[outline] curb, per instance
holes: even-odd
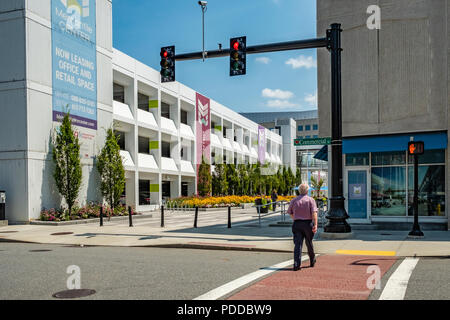
[[[36,225],[57,226],[61,226],[74,225],[81,224],[98,223],[100,222],[100,218],[92,218],[90,219],[85,219],[66,221],[55,222],[53,221],[42,221],[36,220],[30,221],[29,225]],[[124,216],[119,216],[111,217],[110,221],[118,221],[127,220],[129,219],[128,215]],[[154,215],[148,214],[144,215],[136,214],[137,215],[133,215],[133,220],[137,219],[150,218]],[[104,217],[103,220],[104,222],[108,222],[108,217]]]
[[[213,245],[191,244],[163,244],[159,245],[152,245],[136,246],[132,246],[132,247],[167,248],[191,249],[215,250],[243,251],[261,252],[284,253],[291,253],[291,250],[273,249],[269,249],[253,247],[238,247],[222,245]]]

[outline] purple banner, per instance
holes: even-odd
[[[69,117],[72,122],[72,125],[83,127],[95,130],[97,129],[97,121],[81,117],[71,114],[70,113]],[[65,115],[65,113],[57,111],[53,111],[53,121],[57,122],[61,122]]]
[[[266,142],[265,129],[265,127],[260,125],[258,127],[258,158],[260,163],[263,164],[265,163]]]

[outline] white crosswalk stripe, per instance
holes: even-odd
[[[390,277],[379,299],[380,300],[403,300],[405,295],[409,280],[411,275],[419,260],[418,258],[405,258],[404,260]]]

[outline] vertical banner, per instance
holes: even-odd
[[[65,113],[69,110],[73,125],[97,130],[97,72],[96,49],[96,0],[51,0],[52,40],[52,55],[53,121],[61,121]]]
[[[211,163],[210,154],[210,131],[211,127],[210,116],[210,99],[201,95],[198,93],[196,93],[196,137],[197,173],[200,165],[202,161],[202,156],[204,157],[206,162],[210,164]]]
[[[264,164],[265,162],[266,143],[265,128],[264,126],[258,125],[258,157],[260,164]]]

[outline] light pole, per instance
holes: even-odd
[[[203,62],[205,59],[205,34],[204,17],[205,13],[207,10],[207,1],[198,1],[198,3],[201,7],[202,13],[202,56]]]
[[[343,193],[343,174],[342,151],[342,103],[341,70],[341,24],[332,24],[331,29],[327,30],[327,36],[329,44],[328,47],[331,53],[331,91],[332,95],[331,108],[332,135],[331,140],[331,155],[332,159],[331,164],[331,182],[329,187],[331,187],[331,196],[329,199],[329,210],[326,217],[328,221],[324,228],[324,233],[351,233],[351,228],[346,219],[349,217],[345,209]]]

